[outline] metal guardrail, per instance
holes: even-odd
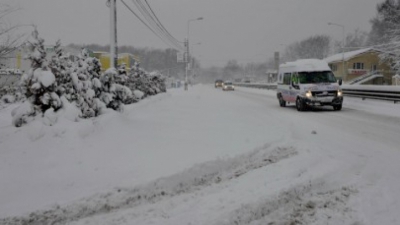
[[[275,90],[277,89],[277,85],[272,83],[270,84],[252,83],[234,83],[235,86],[247,87],[254,88],[262,89]]]
[[[362,100],[369,99],[373,99],[391,101],[395,103],[400,102],[400,86],[389,86],[367,85],[343,85],[341,87],[343,91],[344,96],[354,97],[358,97],[364,99]],[[268,84],[246,83],[236,83],[233,85],[244,87],[274,90],[277,89],[277,84]]]
[[[354,85],[354,87],[352,87],[353,85],[342,86],[343,93],[345,96],[356,97],[362,98],[363,100],[368,99],[372,99],[383,100],[392,101],[395,103],[400,102],[400,86],[378,86],[374,88],[373,85]]]

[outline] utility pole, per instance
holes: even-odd
[[[274,55],[274,61],[276,73],[275,82],[277,79],[279,74],[279,70],[280,58],[279,52],[275,52]]]
[[[188,80],[187,78],[188,74],[188,70],[190,70],[191,64],[189,48],[190,29],[190,22],[196,21],[199,20],[203,20],[203,17],[198,17],[200,18],[192,19],[188,20],[187,25],[187,35],[186,44],[187,62],[186,67],[185,84],[185,90],[188,90]]]
[[[110,64],[111,68],[117,68],[118,64],[118,56],[117,37],[117,15],[116,4],[116,0],[108,0],[108,4],[110,8],[110,38],[111,36],[110,43]]]
[[[186,63],[185,77],[184,90],[187,91],[188,89],[188,73],[190,60],[189,57],[189,43],[188,39],[185,39],[185,45],[186,49],[184,50],[187,52],[183,53],[186,55],[184,55],[184,59]]]

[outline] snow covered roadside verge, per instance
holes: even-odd
[[[37,223],[44,224],[65,223],[92,216],[111,212],[122,209],[137,207],[144,204],[153,204],[167,198],[172,198],[179,195],[196,192],[208,186],[225,182],[239,177],[253,170],[258,169],[292,156],[298,153],[292,148],[287,148],[277,147],[272,149],[268,146],[264,146],[247,154],[224,160],[220,159],[197,165],[180,173],[167,177],[158,179],[155,181],[145,185],[141,185],[134,188],[116,188],[111,192],[96,195],[86,198],[67,206],[53,206],[53,208],[48,210],[34,212],[25,217],[11,217],[0,220],[1,224],[33,224]]]
[[[189,222],[196,224],[266,224],[270,223],[285,224],[295,223],[308,224],[319,223],[337,224],[347,222],[351,220],[356,221],[354,211],[347,204],[349,199],[358,192],[354,187],[339,187],[333,186],[320,177],[313,180],[303,179],[304,170],[298,171],[282,168],[276,164],[283,160],[295,157],[299,153],[292,147],[277,147],[267,145],[256,149],[251,152],[228,159],[220,159],[196,165],[189,169],[177,174],[157,180],[153,182],[133,188],[116,188],[111,192],[99,194],[82,199],[70,205],[64,206],[57,205],[48,210],[34,212],[24,217],[11,217],[0,220],[1,224],[149,224],[153,223],[168,224],[185,224]],[[269,182],[284,183],[290,182],[288,188],[282,187],[277,189]],[[268,179],[258,179],[267,183],[253,182],[259,174],[264,174]],[[254,189],[254,185],[265,188],[271,186],[272,190]],[[213,208],[214,213],[210,212]]]
[[[10,115],[0,110],[0,174],[5,182],[1,184],[0,203],[0,224],[20,224],[23,220],[29,224],[133,224],[356,224],[398,224],[397,210],[400,205],[400,182],[396,179],[400,167],[397,161],[400,156],[398,149],[398,141],[394,139],[387,143],[372,136],[362,124],[352,123],[347,118],[353,118],[354,111],[310,113],[300,114],[293,108],[281,109],[275,99],[267,94],[260,94],[262,100],[241,97],[239,92],[223,92],[207,86],[198,85],[186,92],[176,90],[147,99],[127,108],[124,114],[113,112],[80,124],[66,122],[61,126],[47,127],[37,125],[20,129],[8,127],[9,120],[2,120]],[[400,131],[390,119],[377,117],[383,129],[395,133]],[[355,130],[346,130],[346,126],[352,126]]]

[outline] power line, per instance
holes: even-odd
[[[173,37],[169,33],[163,26],[159,21],[154,13],[150,13],[147,7],[139,0],[132,0],[132,1],[136,6],[139,10],[143,16],[148,22],[149,25],[154,27],[152,28],[159,32],[160,35],[166,38],[173,44],[179,48],[181,48],[181,46],[177,40]],[[150,7],[151,6],[147,5],[148,6]],[[150,9],[152,11],[151,7]]]
[[[142,2],[140,2],[133,0],[132,1],[134,5],[135,3],[136,8],[137,8],[144,18],[144,20],[146,20],[148,25],[152,27],[154,31],[155,31],[161,36],[165,37],[163,33],[157,25],[151,16],[141,3]]]
[[[138,15],[128,6],[130,5],[128,5],[123,1],[125,0],[121,0],[121,1],[125,6],[126,7],[127,7],[129,11],[131,11],[132,14],[134,14],[134,16],[138,18],[145,26],[163,41],[163,42],[171,47],[176,48],[170,45],[172,44],[167,43],[167,42],[155,31]]]
[[[120,0],[136,18],[138,18],[141,23],[142,23],[151,31],[164,42],[164,43],[177,50],[182,50],[183,48],[182,46],[175,42],[175,40],[171,40],[170,37],[165,36],[164,32],[159,32],[162,31],[157,25],[154,28],[154,23],[155,23],[154,19],[152,19],[150,14],[147,12],[146,14],[145,8],[142,7],[133,1],[132,1],[136,6],[144,17],[146,19],[142,19],[124,0]],[[144,21],[147,20],[148,22]]]
[[[154,16],[161,26],[169,36],[173,38],[176,42],[180,43],[184,43],[182,42],[181,42],[174,37],[169,33],[167,29],[165,29],[165,28],[154,12],[147,1],[148,0],[145,0],[146,3],[148,7],[151,11]]]

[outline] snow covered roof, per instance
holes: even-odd
[[[294,70],[299,71],[325,71],[330,70],[330,68],[327,63],[326,61],[317,59],[302,59],[292,62],[287,62],[283,64],[280,65],[281,68],[293,67]]]
[[[344,53],[344,57],[342,53],[336,54],[328,57],[323,60],[329,63],[340,61],[344,58],[345,61],[350,60],[348,59],[354,58],[354,57],[364,53],[372,51],[378,52],[380,51],[372,48],[364,48],[366,49],[361,49],[353,51],[347,52]]]

